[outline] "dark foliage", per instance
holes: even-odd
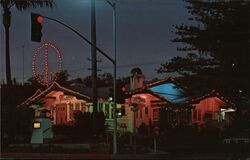
[[[68,80],[69,76],[70,76],[67,70],[63,70],[60,72],[55,74],[57,74],[57,78],[54,80],[61,85],[65,85],[69,83]],[[38,82],[36,78],[34,77],[32,77],[27,80],[28,84],[29,84],[37,88],[45,88],[45,86],[44,86]]]
[[[103,136],[105,132],[105,117],[103,112],[98,112],[93,115],[95,113],[85,112],[84,113],[79,111],[74,114],[74,116],[76,121],[75,123],[76,131],[79,133],[88,137],[92,137],[93,133],[93,116],[95,116],[96,134],[99,138],[99,136]]]
[[[29,142],[29,140],[31,133],[31,121],[33,118],[34,114],[32,109],[26,108],[16,108],[17,104],[18,105],[26,99],[31,95],[37,90],[37,88],[27,85],[29,86],[23,86],[19,85],[15,86],[1,85],[1,142],[4,143],[9,143],[13,142],[18,143],[25,143]]]
[[[113,82],[113,77],[111,73],[102,73],[104,74],[99,74],[97,77],[97,87],[112,86]],[[92,81],[91,76],[87,76],[83,79],[83,83],[87,86],[92,86]]]
[[[178,80],[189,86],[195,91],[199,93],[212,89],[216,89],[220,91],[231,98],[237,97],[238,91],[240,89],[244,90],[245,95],[249,96],[249,78],[250,68],[249,64],[250,58],[249,54],[250,38],[250,23],[249,19],[250,11],[250,1],[198,1],[184,0],[187,4],[187,9],[191,16],[189,19],[194,22],[189,25],[184,24],[175,26],[176,38],[171,41],[184,44],[186,46],[177,48],[177,50],[187,53],[187,56],[179,57],[174,58],[164,64],[158,69],[158,73],[167,73],[174,72],[181,76]]]
[[[11,79],[11,74],[10,55],[10,41],[9,39],[10,35],[9,31],[11,24],[11,9],[14,5],[19,11],[23,11],[29,8],[46,7],[52,8],[55,4],[53,1],[54,0],[1,0],[0,3],[3,10],[3,23],[5,30],[5,54],[6,72],[6,76],[7,84],[10,85],[12,84]]]

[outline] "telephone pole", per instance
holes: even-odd
[[[97,103],[97,66],[96,53],[96,49],[93,45],[91,48],[91,63],[92,69],[92,84],[93,98],[92,96],[93,104],[93,131],[95,135],[96,129],[96,121]],[[95,6],[95,0],[91,0],[91,40],[92,44],[96,45],[96,23]]]

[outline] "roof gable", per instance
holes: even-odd
[[[149,93],[154,96],[161,99],[162,100],[172,104],[174,103],[179,104],[183,103],[188,99],[190,99],[191,98],[187,96],[187,87],[181,85],[177,82],[171,77],[168,77],[168,78],[161,80],[156,81],[148,84],[142,87],[135,90],[133,90],[129,92],[127,92],[127,95],[132,95],[140,93]]]
[[[156,93],[160,95],[173,102],[174,103],[182,103],[188,99],[189,97],[187,95],[185,90],[181,87],[172,82],[164,81],[166,82],[160,83],[157,85],[152,85],[149,89]]]
[[[65,95],[70,94],[68,95],[72,95],[78,98],[84,99],[85,100],[90,101],[90,97],[87,96],[66,88],[61,86],[56,82],[53,82],[52,85],[43,91],[38,90],[34,95],[29,98],[19,105],[16,107],[31,105],[29,104],[35,103],[39,101],[50,93],[50,92],[55,91],[62,91]]]
[[[235,104],[223,96],[218,92],[214,90],[213,89],[210,93],[196,97],[189,100],[184,103],[189,104],[194,104],[198,103],[203,100],[207,98],[216,97],[226,104],[230,105],[231,106],[235,106]]]
[[[188,88],[187,87],[182,85],[176,81],[175,82],[174,78],[170,77],[167,77],[167,78],[153,82],[146,85],[146,86],[150,88],[156,86],[167,83],[172,83],[176,85],[176,87],[181,88],[182,88],[182,89],[187,91]]]

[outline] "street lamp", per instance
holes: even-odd
[[[117,152],[117,125],[116,108],[117,104],[116,93],[116,4],[114,1],[113,3],[108,0],[104,0],[112,7],[113,11],[113,44],[114,60],[114,69],[113,86],[114,97],[113,102],[113,113],[114,121],[113,119],[114,125],[113,123],[114,128],[113,133],[113,154],[116,154]]]

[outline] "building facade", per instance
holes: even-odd
[[[142,123],[147,124],[145,125],[152,124],[158,127],[160,118],[165,123],[171,125],[200,125],[204,124],[208,121],[214,120],[217,121],[222,121],[226,120],[229,112],[234,112],[234,104],[214,90],[207,94],[199,96],[194,96],[190,93],[188,88],[176,82],[173,78],[169,77],[165,79],[156,81],[145,85],[141,86],[142,83],[138,83],[137,87],[134,82],[139,77],[145,77],[143,76],[138,76],[138,72],[137,74],[132,74],[130,78],[131,84],[134,85],[128,93],[127,91],[127,97],[125,103],[126,112],[128,116],[128,130],[132,132],[136,131]]]

